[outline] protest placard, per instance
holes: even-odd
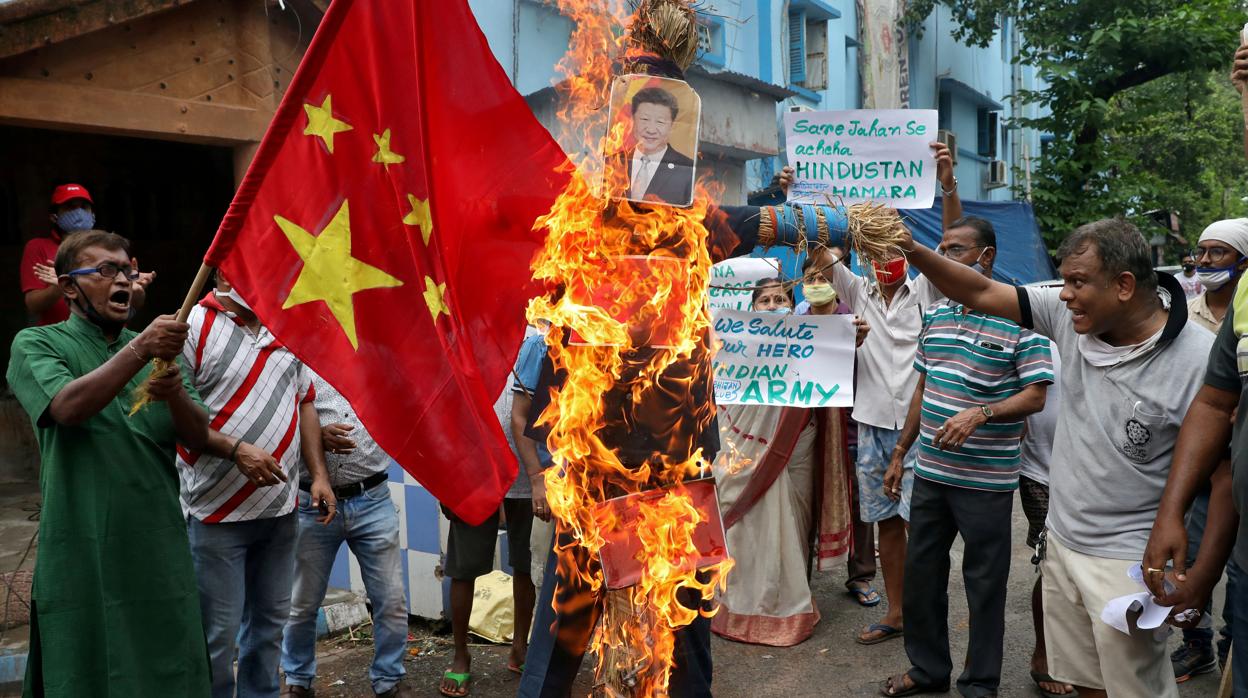
[[[853,379],[855,348],[855,330],[851,315],[820,316],[758,313],[723,309],[716,313],[714,327],[716,339],[720,344],[714,359],[714,390],[717,404],[756,404],[803,407],[846,407],[853,405]]]
[[[737,257],[720,262],[712,266],[709,294],[709,306],[713,312],[722,309],[751,310],[752,294],[757,283],[764,279],[772,279],[781,277],[780,260],[776,258]]]
[[[935,162],[930,146],[937,133],[937,110],[856,110],[785,113],[787,163],[795,169],[795,180],[789,190],[788,201],[795,203],[825,203],[840,200],[847,204],[872,201],[898,208],[929,208],[935,196]]]

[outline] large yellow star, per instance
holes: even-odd
[[[391,139],[391,130],[387,129],[380,135],[374,134],[373,139],[378,147],[378,151],[374,156],[372,161],[376,163],[380,163],[387,167],[392,164],[399,164],[405,161],[405,156],[392,151],[390,143]]]
[[[432,278],[426,275],[425,280],[426,290],[422,293],[431,313],[432,320],[436,324],[440,312],[450,316],[449,308],[446,304],[444,299],[446,288],[446,283],[436,284]]]
[[[412,209],[403,219],[403,223],[407,225],[415,225],[420,227],[423,241],[427,246],[433,229],[433,223],[428,199],[422,200],[411,194],[407,194],[408,201]]]
[[[283,309],[314,301],[325,302],[354,348],[359,349],[353,303],[354,294],[369,289],[401,286],[403,282],[381,270],[351,256],[351,235],[348,203],[345,199],[330,222],[319,234],[314,236],[298,225],[280,216],[273,216],[276,222],[303,261],[304,265],[284,304]]]
[[[334,150],[334,134],[352,130],[349,124],[334,117],[332,111],[331,95],[327,94],[321,106],[317,107],[311,104],[305,104],[304,108],[308,118],[308,122],[303,134],[321,137],[331,155]]]

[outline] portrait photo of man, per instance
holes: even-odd
[[[685,82],[636,76],[645,86],[635,90],[625,88],[633,94],[624,104],[629,110],[617,107],[615,118],[627,120],[629,130],[624,141],[629,145],[614,155],[612,165],[626,177],[626,186],[616,196],[632,201],[687,206],[692,203],[694,187],[696,147],[697,97]],[[694,104],[692,112],[681,102]],[[613,91],[612,105],[616,106],[616,95]]]

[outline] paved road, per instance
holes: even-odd
[[[900,639],[871,647],[858,646],[853,640],[856,629],[880,617],[879,609],[862,609],[844,592],[840,575],[815,574],[814,593],[823,617],[812,638],[794,648],[771,648],[714,640],[715,692],[716,698],[813,697],[827,698],[876,696],[879,682],[888,675],[908,668]],[[1002,697],[1039,697],[1027,676],[1032,640],[1029,594],[1035,578],[1029,559],[1031,553],[1023,548],[1025,524],[1020,507],[1016,504],[1013,531],[1016,544],[1012,564],[1008,605],[1004,672],[1001,693]],[[346,643],[322,649],[333,654],[322,661],[323,674],[317,685],[319,696],[369,696],[366,668],[372,652],[367,642]],[[449,638],[434,636],[427,629],[413,628],[418,637],[412,646],[420,652],[408,660],[408,679],[418,688],[417,695],[437,695],[436,682],[450,660]],[[515,696],[517,678],[505,670],[506,649],[486,646],[475,648],[473,696]],[[953,656],[965,654],[967,615],[964,592],[959,573],[961,558],[959,541],[953,560],[954,577],[950,585]],[[1206,675],[1181,686],[1183,698],[1216,695],[1216,675]],[[588,694],[588,685],[582,676],[583,690],[578,695]]]

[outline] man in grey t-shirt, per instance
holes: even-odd
[[[1205,358],[1214,338],[1206,330],[1188,323],[1182,291],[1173,277],[1153,272],[1149,247],[1133,224],[1109,218],[1073,230],[1060,249],[1062,289],[1019,289],[988,279],[908,240],[901,243],[913,265],[950,298],[982,312],[1007,318],[1052,338],[1062,358],[1061,387],[1064,403],[1059,414],[1050,477],[1049,538],[1043,568],[1044,627],[1049,646],[1050,673],[1056,680],[1074,685],[1082,696],[1104,696],[1111,685],[1116,695],[1172,698],[1178,695],[1163,641],[1150,632],[1121,633],[1099,619],[1106,601],[1138,590],[1127,570],[1141,559],[1166,479],[1178,428],[1200,385]]]

